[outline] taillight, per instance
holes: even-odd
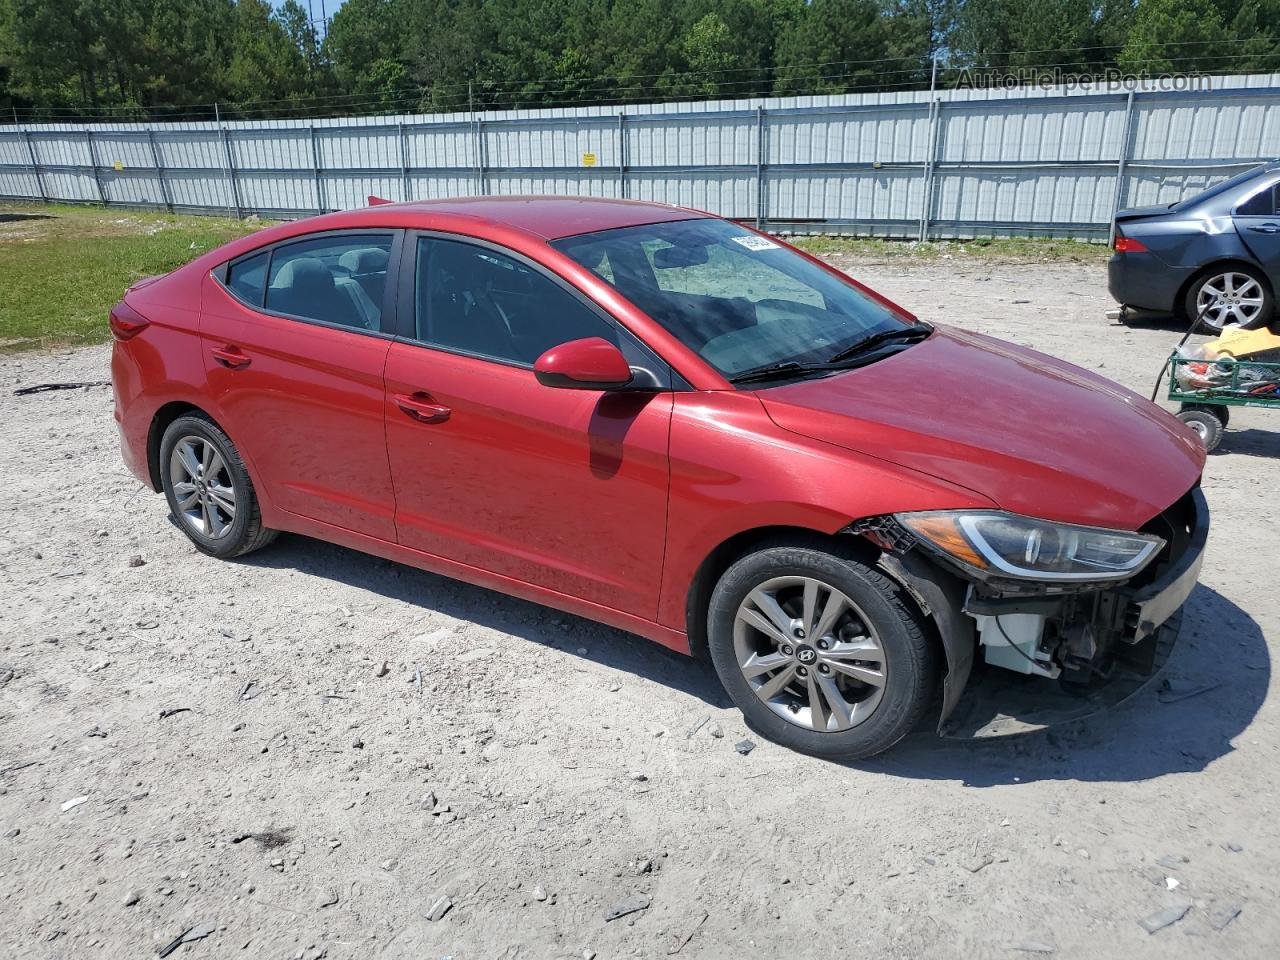
[[[114,339],[125,342],[140,333],[151,323],[126,303],[122,301],[112,308],[109,318],[109,326]]]
[[[1148,252],[1148,248],[1140,241],[1136,239],[1127,237],[1121,234],[1117,233],[1114,243],[1114,251],[1124,253],[1139,253]]]

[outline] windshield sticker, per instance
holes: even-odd
[[[777,244],[765,237],[756,235],[747,235],[743,236],[735,236],[730,239],[749,250],[754,251],[758,251],[778,248]]]

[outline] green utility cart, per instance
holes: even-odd
[[[1169,361],[1170,369],[1168,399],[1181,403],[1177,417],[1197,431],[1209,452],[1217,446],[1229,421],[1231,407],[1242,406],[1280,408],[1280,363],[1223,357],[1215,360],[1201,360],[1180,356],[1176,351]]]

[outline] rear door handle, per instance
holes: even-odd
[[[1251,226],[1248,228],[1252,231],[1267,234],[1271,234],[1280,233],[1280,225],[1272,223],[1262,224],[1263,225]]]
[[[213,348],[211,352],[218,363],[230,369],[241,369],[251,364],[251,359],[236,348],[231,346],[227,346],[219,348]]]
[[[405,414],[420,422],[429,424],[440,423],[448,420],[451,414],[451,408],[438,403],[428,394],[422,392],[418,392],[411,395],[397,394],[394,399],[397,405]]]

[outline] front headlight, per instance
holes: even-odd
[[[1051,522],[1007,513],[987,511],[941,511],[898,514],[895,518],[914,535],[961,565],[980,575],[1042,581],[1086,582],[1124,580],[1139,572],[1158,552],[1165,542],[1157,536]]]

